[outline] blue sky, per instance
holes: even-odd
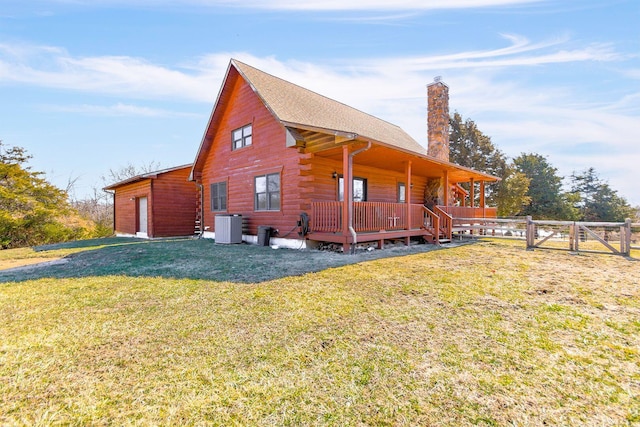
[[[75,195],[80,198],[104,184],[99,178],[127,164],[144,165],[154,162],[165,168],[193,161],[230,57],[232,57],[401,126],[418,141],[426,146],[426,85],[439,75],[450,86],[450,109],[475,122],[508,157],[533,152],[545,155],[562,177],[591,167],[633,205],[640,205],[637,173],[640,163],[640,4],[638,0],[259,0],[0,0],[0,138],[5,144],[25,147],[33,156],[31,167],[45,172],[50,181],[64,189],[69,179],[77,179]]]

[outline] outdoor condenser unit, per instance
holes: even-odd
[[[242,243],[242,216],[238,214],[221,214],[215,216],[215,243],[220,244],[237,244]]]

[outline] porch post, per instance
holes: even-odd
[[[475,182],[474,178],[471,178],[470,181],[470,193],[469,191],[470,204],[469,206],[473,208],[474,206],[475,208]]]
[[[350,235],[349,225],[349,208],[352,201],[352,173],[349,154],[349,146],[344,144],[343,149],[343,190],[342,213],[342,231],[345,243],[346,244]]]
[[[482,209],[482,217],[484,218],[486,217],[485,210],[485,181],[481,179],[480,184],[480,206]]]
[[[407,222],[406,229],[410,231],[412,224],[411,201],[411,191],[412,183],[411,179],[412,171],[412,162],[408,161],[405,168],[406,178],[405,196],[405,200],[407,212],[406,216]]]
[[[445,206],[449,206],[450,191],[449,176],[448,170],[444,170],[444,190],[443,203]]]

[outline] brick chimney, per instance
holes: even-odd
[[[428,129],[428,154],[440,160],[449,161],[449,103],[448,86],[440,81],[440,77],[435,77],[433,83],[427,85],[428,93],[428,111],[427,115]]]

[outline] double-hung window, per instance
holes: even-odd
[[[280,173],[273,173],[255,177],[254,187],[255,201],[255,211],[275,210],[274,211],[280,210],[280,202],[281,198],[280,189]]]
[[[210,187],[211,203],[211,211],[227,211],[227,185],[226,181],[222,181],[224,182],[212,183]]]
[[[232,131],[232,149],[235,150],[244,147],[252,145],[252,124],[247,125]]]

